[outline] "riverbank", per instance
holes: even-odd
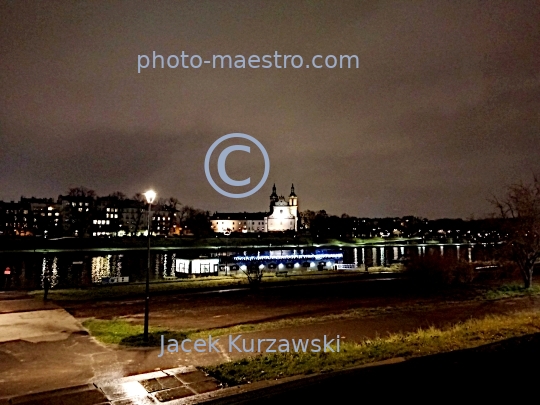
[[[94,301],[145,297],[146,284],[143,282],[125,284],[109,285],[93,285],[86,288],[75,288],[53,289],[48,292],[48,299],[55,301]],[[224,288],[234,288],[249,289],[249,284],[245,274],[224,276],[214,276],[192,279],[179,279],[172,281],[157,281],[149,283],[152,295],[163,295],[187,292],[197,292],[218,290]],[[285,277],[278,277],[271,273],[264,274],[262,280],[263,287],[267,285],[290,285],[314,282],[327,282],[335,280],[350,280],[359,278],[364,279],[382,274],[384,269],[379,267],[371,268],[369,272],[356,270],[315,272],[307,272],[289,275]],[[43,295],[43,290],[29,291],[30,296],[39,297]],[[396,270],[390,273],[398,273]]]
[[[424,241],[420,238],[374,238],[366,239],[356,238],[332,239],[314,238],[298,235],[280,235],[260,234],[255,237],[251,235],[225,236],[220,235],[207,238],[198,238],[187,236],[181,237],[151,238],[151,250],[180,250],[185,249],[190,250],[199,249],[203,251],[212,250],[222,250],[242,248],[272,249],[279,248],[313,248],[336,247],[351,247],[392,244],[414,244],[423,243],[427,244],[454,243],[468,244],[468,241],[456,241],[452,240],[438,241]],[[0,253],[52,253],[70,251],[90,252],[95,251],[109,252],[120,251],[147,250],[147,237],[121,238],[68,238],[50,239],[23,237],[17,238],[4,238],[1,241]]]
[[[539,300],[538,296],[522,296],[525,292],[515,287],[499,288],[494,296],[511,292],[514,297],[510,299],[487,300],[487,296],[472,288],[442,291],[435,293],[414,291],[401,281],[371,280],[367,282],[346,278],[340,283],[317,283],[289,288],[263,288],[255,295],[249,289],[227,293],[165,295],[151,297],[150,327],[153,337],[161,338],[156,332],[168,331],[167,336],[180,341],[188,330],[192,337],[222,335],[221,342],[227,341],[227,334],[239,334],[248,339],[312,339],[339,334],[343,342],[358,343],[394,334],[414,333],[420,328],[425,330],[432,326],[443,331],[455,324],[474,318],[480,319],[491,314],[511,317],[513,313],[538,309]],[[122,301],[84,302],[57,302],[80,323],[84,322],[93,336],[75,332],[64,340],[33,343],[18,339],[0,345],[0,356],[4,366],[0,374],[4,395],[28,393],[105,380],[162,369],[184,366],[215,367],[245,358],[245,353],[223,351],[219,353],[172,353],[168,352],[160,358],[160,344],[153,348],[132,347],[139,346],[144,314],[143,300],[129,300]],[[336,358],[331,367],[341,368]],[[255,370],[257,364],[253,363],[246,372]]]

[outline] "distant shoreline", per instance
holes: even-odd
[[[166,238],[151,238],[151,250],[189,250],[216,251],[244,249],[292,249],[331,248],[376,247],[387,245],[393,246],[398,245],[472,245],[477,244],[462,240],[457,241],[449,240],[437,241],[433,240],[423,241],[419,238],[398,238],[348,239],[344,240],[330,239],[320,239],[314,240],[304,237],[296,238],[289,236],[255,238],[239,237],[225,237],[221,236],[212,238],[176,237]],[[52,240],[40,238],[6,238],[0,238],[0,253],[51,253],[85,251],[91,252],[108,251],[112,252],[129,251],[147,251],[147,237],[129,238],[67,238]]]

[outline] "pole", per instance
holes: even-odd
[[[147,262],[146,283],[145,306],[144,331],[144,343],[147,344],[149,339],[148,333],[149,325],[149,296],[150,292],[149,288],[150,270],[151,265],[150,246],[150,227],[151,221],[150,223],[151,209],[151,203],[149,203],[148,206],[147,231],[148,229],[147,242],[148,240],[147,257]]]

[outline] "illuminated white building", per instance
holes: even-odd
[[[210,218],[212,229],[217,233],[229,234],[233,232],[253,233],[262,232],[272,232],[297,231],[298,219],[298,198],[295,193],[294,185],[291,186],[291,191],[287,201],[284,196],[277,196],[275,183],[270,198],[270,212],[246,213],[216,213]]]
[[[186,275],[190,274],[195,275],[207,275],[215,273],[218,274],[219,258],[204,258],[202,257],[197,259],[176,259],[175,266],[175,273],[178,273]]]

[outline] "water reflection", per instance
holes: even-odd
[[[50,258],[44,257],[42,262],[41,283],[41,288],[44,288],[45,280],[47,278],[49,282],[49,287],[54,288],[58,283],[58,257]]]
[[[52,288],[75,287],[94,284],[101,284],[103,278],[129,276],[130,282],[141,282],[145,280],[148,266],[146,251],[131,251],[117,254],[106,254],[83,252],[68,252],[53,254],[5,254],[0,257],[0,268],[10,267],[14,275],[12,283],[13,287],[32,288],[43,288],[44,277],[49,277]],[[469,262],[491,260],[497,255],[498,249],[496,245],[459,245],[427,245],[372,246],[353,248],[343,248],[339,251],[343,253],[343,264],[378,266],[387,266],[400,259],[434,254],[438,255],[461,258]],[[151,252],[151,280],[161,280],[175,275],[177,263],[177,259],[194,259],[202,255],[218,257],[222,260],[230,260],[230,257],[242,253],[246,248],[236,250],[222,251],[213,254],[207,251],[193,250],[158,252]],[[250,255],[271,255],[277,258],[284,255],[335,252],[339,249],[304,248],[291,250],[279,249],[245,251]]]
[[[94,283],[100,283],[103,278],[111,276],[110,271],[110,262],[111,255],[103,257],[96,257],[92,258],[92,271],[91,269],[92,281]]]

